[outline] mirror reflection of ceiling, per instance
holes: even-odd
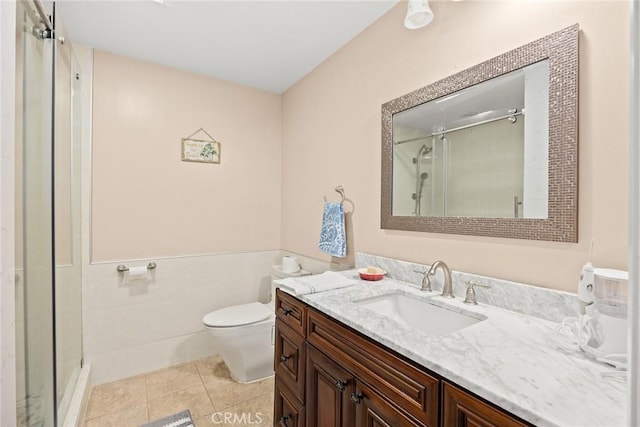
[[[445,129],[451,129],[470,124],[508,115],[510,110],[515,109],[519,112],[524,109],[524,89],[525,73],[524,69],[520,69],[444,97],[417,106],[394,115],[394,124],[422,131],[427,135]]]
[[[88,1],[56,0],[57,7],[73,42],[110,52],[209,76],[276,93],[282,93],[392,8],[400,0],[284,1],[201,1],[167,0]]]

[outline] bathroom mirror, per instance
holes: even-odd
[[[390,229],[570,242],[577,242],[577,126],[578,28],[576,24],[386,103],[382,107],[382,177],[381,228]]]

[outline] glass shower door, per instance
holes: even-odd
[[[55,75],[54,90],[54,203],[55,251],[54,255],[55,289],[54,308],[55,312],[56,400],[58,411],[58,425],[63,425],[81,368],[82,360],[82,323],[81,216],[80,212],[81,206],[81,142],[82,130],[80,70],[64,25],[54,12],[56,37],[54,64]]]
[[[80,187],[82,122],[80,72],[62,23],[55,21],[55,39],[50,38],[38,9],[37,0],[21,0],[17,4],[16,166],[16,237],[16,323],[17,425],[53,427],[64,423],[82,364],[81,246]]]

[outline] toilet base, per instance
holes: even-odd
[[[256,382],[274,375],[273,364],[273,345],[266,349],[262,346],[259,348],[255,348],[253,352],[237,352],[236,349],[221,349],[220,354],[228,368],[233,380],[239,383],[249,383]]]
[[[241,327],[222,328],[206,327],[216,342],[216,347],[228,368],[233,380],[240,383],[249,383],[262,380],[274,375],[273,365],[274,349],[273,338],[275,319],[273,318],[266,321]]]

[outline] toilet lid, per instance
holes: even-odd
[[[216,310],[204,316],[203,323],[208,326],[217,327],[228,327],[245,325],[265,320],[274,314],[266,305],[256,302],[247,304],[237,305]]]

